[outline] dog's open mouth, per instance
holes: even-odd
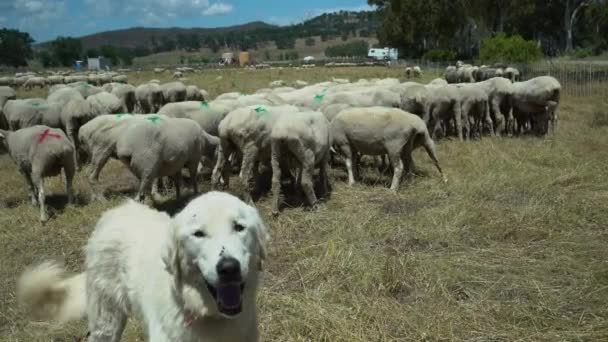
[[[216,302],[219,312],[227,316],[235,316],[242,312],[242,296],[245,285],[243,282],[221,282],[214,286],[209,283],[210,282],[205,281],[210,294],[212,295]]]

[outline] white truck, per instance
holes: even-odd
[[[379,61],[393,60],[397,60],[398,58],[398,50],[395,48],[390,48],[386,47],[384,48],[373,48],[369,49],[368,54],[368,58],[370,58]]]

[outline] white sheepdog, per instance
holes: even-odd
[[[143,319],[149,341],[258,341],[258,330],[256,300],[258,273],[265,255],[265,246],[269,238],[264,225],[256,209],[233,196],[222,192],[210,192],[193,200],[174,218],[131,200],[103,214],[86,246],[85,272],[69,277],[60,266],[52,262],[45,262],[24,272],[18,283],[18,299],[36,318],[53,319],[61,323],[88,316],[89,342],[108,341],[119,341],[129,316],[133,314]]]

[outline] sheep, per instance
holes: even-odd
[[[454,67],[448,67],[445,72],[444,75],[445,80],[450,84],[457,83],[459,82],[459,74],[458,76],[459,69],[457,69]]]
[[[197,86],[193,85],[188,85],[186,88],[186,96],[185,101],[201,101],[205,100],[203,93],[199,90]]]
[[[475,84],[463,83],[454,86],[457,88],[463,121],[464,126],[466,130],[466,138],[469,139],[472,131],[478,132],[481,139],[483,131],[483,123],[485,122],[490,130],[490,134],[494,136],[493,123],[490,114],[488,95],[479,85]],[[473,122],[473,127],[471,127],[471,119]]]
[[[406,67],[405,70],[405,74],[407,79],[411,78],[412,74],[412,68],[410,67]]]
[[[272,81],[269,83],[269,87],[273,88],[282,87],[286,85],[286,83],[282,80],[274,80],[276,81]]]
[[[454,87],[448,86],[428,86],[424,86],[427,90],[424,98],[425,102],[425,111],[423,117],[431,131],[431,136],[435,139],[442,123],[446,123],[453,119],[456,125],[456,132],[459,139],[461,142],[463,139],[463,135],[462,116],[458,93]]]
[[[116,157],[116,145],[118,140],[124,133],[131,122],[135,120],[142,120],[141,115],[116,114],[118,115],[99,115],[82,126],[78,132],[78,140],[82,143],[83,152],[88,153],[91,164],[91,170],[87,178],[88,184],[91,190],[92,200],[105,201],[104,197],[97,187],[99,175],[105,165],[111,156]]]
[[[128,83],[128,76],[124,75],[117,75],[112,77],[112,82],[120,83],[124,83],[124,84]]]
[[[116,144],[116,154],[118,159],[130,169],[133,174],[137,176],[140,181],[138,192],[135,199],[141,202],[149,192],[150,187],[156,178],[168,176],[174,178],[177,199],[180,198],[181,169],[188,167],[191,183],[194,193],[198,193],[197,176],[198,165],[201,159],[204,147],[203,132],[199,125],[189,119],[173,118],[157,115],[145,115],[144,119],[131,122],[124,135],[120,136]]]
[[[110,93],[114,95],[121,101],[122,105],[122,112],[129,113],[134,112],[136,104],[136,88],[130,84],[114,83],[108,83],[101,88]]]
[[[7,119],[5,118],[3,110],[4,106],[8,100],[15,100],[16,98],[16,92],[11,88],[7,86],[0,86],[0,129],[5,129],[5,130],[9,128]]]
[[[12,77],[3,76],[5,77],[0,77],[0,86],[12,86],[14,82]]]
[[[272,202],[272,214],[275,216],[279,214],[279,206],[281,186],[281,166],[286,166],[291,169],[298,168],[297,182],[300,182],[309,205],[314,208],[318,202],[313,187],[313,172],[315,167],[319,167],[320,171],[319,175],[323,195],[327,194],[329,190],[328,173],[329,154],[331,142],[329,122],[321,112],[299,112],[288,115],[280,115],[277,119],[270,134],[271,146],[272,186],[273,197]]]
[[[348,172],[349,182],[351,186],[355,184],[353,169],[357,167],[355,157],[357,152],[367,155],[381,155],[388,153],[389,159],[394,170],[393,180],[390,188],[394,193],[398,190],[405,166],[407,173],[416,171],[412,158],[412,151],[421,144],[425,149],[445,182],[447,182],[436,156],[435,145],[423,120],[415,115],[401,110],[382,107],[369,107],[367,108],[353,108],[342,111],[331,123],[331,134],[335,148],[345,159]]]
[[[135,92],[138,109],[139,113],[156,113],[160,109],[164,102],[164,98],[162,89],[158,84],[154,83],[149,83],[147,84],[143,84],[137,87]]]
[[[186,102],[169,103],[162,107],[158,112],[158,114],[176,118],[188,118],[197,122],[205,132],[215,136],[219,136],[219,130],[218,128],[220,123],[232,109],[232,108],[218,101],[207,102],[205,101],[184,101]]]
[[[67,85],[75,89],[80,92],[82,96],[86,98],[89,96],[97,94],[104,91],[101,87],[92,86],[88,83],[78,82],[75,83],[69,84]]]
[[[86,101],[90,103],[92,107],[96,109],[95,112],[98,114],[115,114],[120,113],[123,109],[123,103],[117,96],[107,92],[103,92],[87,97]]]
[[[5,105],[3,111],[8,124],[8,128],[13,131],[23,128],[25,128],[43,124],[43,117],[58,117],[62,107],[60,104],[52,103],[48,103],[46,100],[38,98],[30,98],[32,99],[20,100],[9,100]]]
[[[293,87],[297,88],[301,88],[307,86],[308,86],[308,82],[306,82],[301,80],[297,80],[293,83]]]
[[[47,98],[47,102],[61,104],[59,105],[63,106],[70,101],[76,99],[84,99],[81,93],[75,89],[70,87],[63,88],[57,89],[50,93]]]
[[[474,69],[470,66],[463,66],[457,70],[457,74],[458,80],[456,80],[460,83],[474,83],[475,81],[473,74]]]
[[[558,123],[558,113],[561,94],[561,85],[558,80],[550,76],[540,76],[524,82],[517,82],[513,84],[513,94],[512,99],[513,111],[516,118],[518,127],[517,132],[521,133],[525,122],[530,121],[534,126],[537,135],[543,135],[549,133],[549,123],[551,123],[552,132],[555,133]]]
[[[176,102],[180,102],[186,100],[186,86],[181,82],[177,81],[175,82],[171,82],[163,84],[160,86],[162,90],[165,103]]]
[[[422,71],[420,67],[418,66],[414,66],[412,69],[412,73],[414,77],[421,77],[422,75]]]
[[[257,162],[268,162],[270,158],[270,134],[274,123],[279,115],[287,115],[300,111],[294,106],[260,106],[249,106],[237,109],[231,112],[220,122],[219,129],[220,147],[216,164],[212,176],[212,186],[217,187],[221,175],[224,180],[224,186],[229,187],[229,168],[225,168],[225,162],[233,152],[239,152],[243,155],[243,159],[240,177],[241,183],[245,189],[244,197],[247,202],[253,203],[251,195],[254,185],[250,180],[252,171],[257,176]]]
[[[48,76],[47,79],[47,83],[50,85],[54,85],[61,84],[65,81],[64,80],[63,76],[60,76],[54,75],[52,76]]]
[[[61,130],[39,125],[29,127],[13,132],[0,130],[0,140],[12,159],[17,165],[20,173],[24,176],[29,186],[32,205],[40,204],[40,221],[45,223],[49,219],[45,202],[44,178],[57,176],[63,170],[65,177],[66,192],[68,197],[68,203],[72,204],[74,200],[72,185],[75,169],[72,156],[74,148]]]
[[[505,69],[503,77],[507,78],[508,79],[512,81],[510,82],[519,82],[520,80],[520,74],[519,70],[513,67],[509,67]]]
[[[437,78],[428,83],[428,85],[439,86],[449,85],[447,84],[449,83],[445,80],[441,78]]]
[[[496,135],[499,136],[506,131],[512,133],[513,120],[512,109],[513,85],[509,80],[501,77],[496,77],[476,83],[487,93],[490,107],[490,111],[494,125],[494,130]]]
[[[24,82],[23,87],[26,89],[30,90],[37,86],[37,87],[41,88],[41,89],[45,87],[46,83],[46,79],[42,77],[31,77]]]
[[[183,73],[181,71],[177,71],[173,73],[172,77],[175,79],[181,79],[183,77]]]

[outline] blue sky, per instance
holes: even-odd
[[[154,27],[214,27],[234,25],[259,20],[281,25],[298,22],[325,12],[332,12],[340,10],[357,10],[370,9],[365,0],[307,0],[303,1],[285,0],[0,0],[0,27],[16,28],[30,33],[35,40],[39,42],[50,40],[58,36],[80,36],[96,32],[137,26]]]

